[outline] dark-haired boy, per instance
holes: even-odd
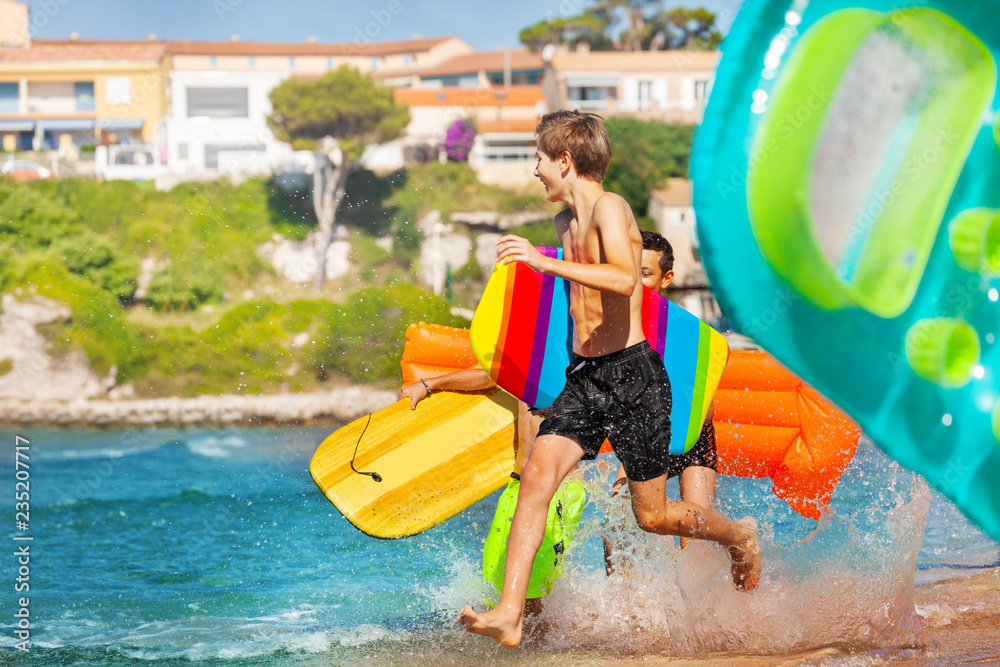
[[[645,340],[641,322],[641,236],[627,201],[600,186],[612,154],[607,132],[597,115],[572,111],[559,111],[544,115],[538,126],[535,176],[544,184],[548,199],[568,206],[553,222],[564,252],[564,261],[542,256],[526,239],[509,234],[498,240],[497,260],[505,264],[518,260],[538,272],[563,278],[570,283],[570,313],[574,321],[573,357],[568,368],[566,387],[549,408],[522,473],[520,493],[509,536],[503,590],[498,605],[482,615],[466,605],[458,619],[468,632],[485,635],[509,647],[520,644],[525,596],[532,563],[542,538],[548,506],[561,480],[583,459],[594,459],[605,437],[612,441],[628,475],[632,507],[640,527],[649,532],[695,537],[720,543],[729,549],[734,584],[741,589],[752,590],[759,580],[760,558],[755,532],[708,508],[680,501],[668,503],[665,493],[669,440],[670,387],[662,361]]]
[[[714,507],[716,483],[717,457],[715,430],[711,419],[714,412],[714,404],[709,410],[697,441],[690,451],[682,455],[671,455],[666,479],[679,476],[680,500],[705,507]],[[649,231],[642,231],[641,278],[643,286],[661,295],[673,280],[673,250],[668,240],[658,233]],[[608,574],[613,574],[616,564],[612,556],[613,546],[605,537],[605,561]],[[628,481],[624,465],[620,465],[613,486],[616,491]],[[687,538],[682,536],[680,540],[682,547],[687,545]]]

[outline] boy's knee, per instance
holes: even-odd
[[[553,476],[547,471],[541,470],[529,464],[522,471],[519,492],[522,496],[548,495],[551,497],[559,483],[554,483]]]
[[[665,526],[665,522],[666,518],[662,512],[647,508],[637,508],[633,511],[638,525],[643,531],[657,533],[662,531]]]

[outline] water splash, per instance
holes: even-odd
[[[753,594],[740,593],[732,586],[729,557],[720,546],[699,540],[681,551],[672,539],[645,533],[637,528],[627,499],[611,498],[603,479],[607,476],[598,463],[579,474],[588,479],[595,518],[585,521],[567,553],[566,573],[545,601],[545,609],[535,624],[546,631],[533,633],[527,624],[526,646],[544,650],[592,650],[604,655],[636,655],[652,651],[677,655],[712,652],[763,652],[775,654],[832,645],[859,650],[898,648],[921,644],[921,624],[913,603],[913,574],[924,531],[931,496],[926,482],[897,468],[872,474],[866,499],[853,498],[853,511],[840,515],[832,510],[811,533],[799,538],[778,520],[761,522],[763,566],[761,585]],[[486,598],[475,558],[457,560],[447,585],[428,594],[437,609],[455,614],[462,604]],[[593,566],[593,554],[582,546],[606,537],[613,543],[618,572],[611,576]],[[721,506],[726,515],[739,516],[739,507]],[[759,502],[749,508],[758,513]]]

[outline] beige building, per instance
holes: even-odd
[[[31,40],[31,18],[27,5],[9,0],[0,0],[0,100],[0,139],[4,151],[56,149],[69,153],[85,144],[130,143],[153,143],[167,108],[166,86],[169,63],[165,44],[156,41],[140,42],[115,41]]]
[[[493,51],[463,53],[431,67],[423,67],[413,72],[406,82],[403,77],[394,77],[387,73],[376,72],[375,76],[390,81],[395,85],[408,85],[415,88],[478,88],[508,86],[527,86],[540,84],[545,70],[545,64],[541,57],[525,49],[498,49]]]
[[[86,144],[115,143],[152,143],[167,109],[166,88],[168,65],[165,45],[157,42],[90,42],[34,40],[29,47],[0,49],[0,131],[4,151],[56,149],[68,150]]]
[[[550,108],[571,108],[593,111],[602,115],[628,114],[636,117],[674,123],[696,124],[701,120],[721,53],[716,51],[591,51],[584,46],[572,51],[555,49],[549,59],[543,84]]]

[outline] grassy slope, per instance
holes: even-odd
[[[7,259],[0,270],[0,291],[42,295],[68,303],[74,316],[68,322],[47,326],[45,332],[59,348],[80,347],[101,374],[116,367],[118,383],[131,382],[139,395],[156,396],[230,392],[270,392],[285,387],[297,391],[346,380],[391,383],[396,379],[406,325],[419,320],[462,326],[468,323],[450,315],[447,302],[412,286],[412,261],[420,249],[414,221],[432,207],[443,211],[487,209],[510,211],[546,205],[539,199],[512,195],[477,183],[466,165],[435,164],[382,177],[364,171],[354,175],[338,220],[350,226],[356,270],[346,278],[330,282],[321,295],[283,280],[257,255],[256,248],[277,234],[300,240],[316,225],[308,196],[288,195],[264,182],[251,180],[237,187],[225,181],[184,184],[167,193],[123,181],[101,183],[68,179],[19,184],[0,180],[0,250]],[[135,299],[136,280],[144,257],[158,262],[147,296]],[[397,241],[392,254],[376,246],[373,237],[392,233]],[[467,300],[475,295],[475,288],[457,292]]]

